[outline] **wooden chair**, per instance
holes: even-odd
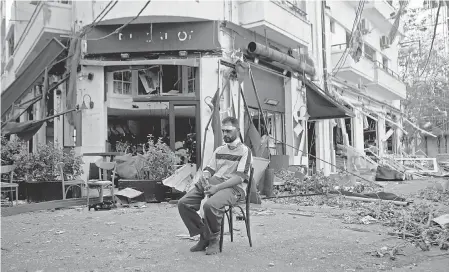
[[[9,191],[10,195],[10,200],[13,205],[13,193],[15,190],[16,201],[16,205],[18,205],[18,189],[19,185],[18,184],[13,182],[13,179],[14,171],[16,167],[15,165],[8,165],[6,166],[1,166],[1,174],[9,174],[9,183],[5,182],[1,182],[1,190],[4,191]]]
[[[252,247],[252,243],[250,227],[250,198],[251,188],[253,181],[253,176],[254,170],[251,166],[249,181],[246,189],[246,196],[244,202],[240,201],[233,205],[228,206],[225,209],[225,214],[228,220],[230,236],[231,236],[231,242],[233,242],[233,208],[239,208],[242,214],[245,224],[250,247]],[[224,219],[221,223],[221,228],[220,239],[219,244],[220,252],[222,252],[223,243],[224,227]],[[242,205],[245,204],[245,211],[243,210]]]
[[[64,175],[64,170],[63,172],[64,167],[64,163],[60,162],[56,165],[57,168],[60,172],[61,177],[62,187],[63,200],[65,200],[68,192],[70,188],[77,187],[79,187],[81,191],[82,190],[82,186],[86,184],[85,183],[83,180],[65,180]],[[66,187],[67,185],[67,189]]]
[[[104,159],[100,159],[94,163],[99,169],[99,180],[89,180],[87,183],[87,203],[88,209],[94,208],[95,210],[102,209],[110,209],[114,204],[114,183],[116,172],[116,162],[106,162],[102,160]],[[100,203],[90,205],[89,200],[89,188],[95,188],[99,189],[99,193]],[[103,199],[103,189],[109,187],[111,191],[112,203],[105,203]],[[107,175],[108,171],[112,171],[111,177],[111,181],[109,181]]]

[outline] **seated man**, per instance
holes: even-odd
[[[239,123],[237,119],[233,117],[227,117],[222,122],[222,126],[223,138],[226,144],[219,147],[215,150],[209,163],[204,170],[204,178],[206,182],[200,182],[183,197],[179,200],[178,205],[179,212],[181,217],[189,231],[191,237],[200,234],[200,239],[198,243],[190,249],[193,252],[206,250],[207,255],[217,254],[219,251],[219,241],[221,225],[225,206],[234,204],[245,197],[245,193],[246,185],[243,181],[248,179],[252,159],[251,150],[240,141],[239,136]],[[201,201],[207,195],[209,197],[203,206],[204,216],[202,220],[197,212],[200,208]]]

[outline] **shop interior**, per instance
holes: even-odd
[[[167,145],[171,147],[180,158],[180,164],[191,163],[197,163],[196,125],[195,106],[175,106],[174,112],[170,112],[166,109],[142,110],[126,110],[108,109],[108,140],[107,142],[109,151],[130,153],[135,154],[143,152],[144,144],[148,141],[151,136],[154,139],[160,139]],[[175,121],[174,126],[170,126],[170,119]],[[173,134],[174,140],[174,147],[171,138]],[[171,119],[170,114],[176,115]]]

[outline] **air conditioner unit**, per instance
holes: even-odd
[[[382,36],[380,40],[380,46],[382,49],[389,48],[390,46],[390,42],[389,37],[385,36]]]
[[[361,22],[360,28],[363,35],[364,35],[370,32],[371,26],[370,22],[366,19],[362,19]]]

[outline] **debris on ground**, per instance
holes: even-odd
[[[275,215],[275,212],[273,210],[265,209],[259,209],[261,210],[256,210],[251,212],[251,216],[266,216]]]
[[[414,196],[415,197],[422,199],[428,200],[433,202],[437,202],[444,205],[449,206],[449,192],[444,192],[435,187],[429,187],[418,191]]]
[[[175,236],[178,237],[178,238],[187,240],[198,241],[199,239],[199,235],[193,237],[189,237],[191,236],[187,234],[180,234]]]

